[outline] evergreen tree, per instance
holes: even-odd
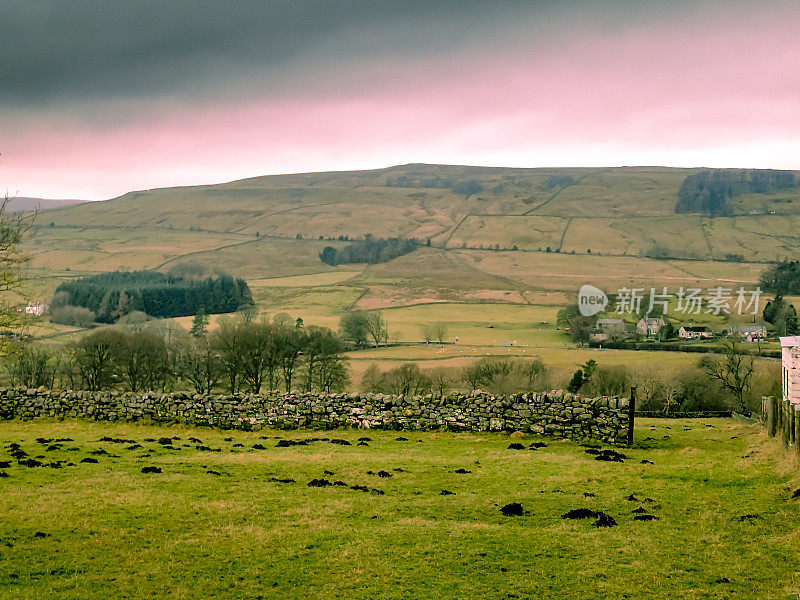
[[[193,337],[198,338],[205,336],[208,332],[207,327],[209,323],[209,317],[201,307],[194,316],[190,333]]]
[[[567,388],[570,393],[577,394],[580,389],[584,383],[584,376],[583,372],[581,368],[578,368],[574,373],[569,383]]]

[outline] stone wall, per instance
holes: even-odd
[[[378,394],[336,394],[224,395],[208,397],[186,393],[153,393],[91,392],[17,388],[0,390],[0,418],[80,418],[96,420],[123,421],[147,420],[159,423],[181,423],[231,429],[255,430],[267,427],[286,429],[351,427],[402,430],[423,430],[436,429],[486,431],[517,431],[548,434],[556,437],[593,438],[609,443],[624,444],[627,439],[628,417],[628,400],[615,398],[586,399],[562,391],[495,396],[480,392],[451,394],[444,397],[424,396],[409,397]]]

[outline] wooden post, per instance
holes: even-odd
[[[796,412],[793,405],[787,401],[788,418],[789,432],[789,445],[793,446],[796,444],[795,427]]]
[[[631,388],[629,406],[628,441],[629,446],[633,445],[634,433],[635,405],[636,405],[636,386],[632,386]]]
[[[776,432],[776,426],[775,403],[774,398],[768,396],[766,403],[766,425],[769,436],[774,437]]]
[[[795,418],[794,420],[795,434],[795,451],[800,455],[800,405],[793,405],[793,410]]]
[[[767,400],[767,432],[771,437],[775,437],[776,424],[775,413],[775,399],[771,395]]]
[[[788,447],[790,435],[789,434],[791,424],[789,420],[789,410],[790,404],[788,400],[782,402],[782,438],[784,446]]]

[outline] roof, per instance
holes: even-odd
[[[660,317],[656,318],[647,317],[643,318],[639,321],[640,325],[643,321],[646,325],[653,325],[664,324],[664,320]]]
[[[781,347],[796,347],[800,346],[800,336],[787,336],[785,337],[780,337],[780,343]]]
[[[623,324],[623,320],[621,319],[599,319],[597,322],[598,325],[607,324],[612,325],[616,325]]]
[[[698,332],[704,332],[708,331],[708,330],[706,326],[682,326],[682,327],[685,331]]]
[[[762,331],[766,329],[765,326],[761,326],[755,325],[757,326],[740,326],[735,328],[735,331],[737,331],[745,333],[749,333]]]

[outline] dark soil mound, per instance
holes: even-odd
[[[595,527],[612,527],[617,525],[617,522],[610,516],[604,513],[600,513],[600,518],[592,525]]]
[[[515,502],[506,505],[501,508],[500,511],[504,516],[523,516],[524,512],[521,504]]]
[[[562,515],[561,519],[580,519],[595,518],[599,517],[602,513],[586,508],[579,508],[571,510],[563,515]]]
[[[333,484],[331,482],[326,479],[314,479],[307,484],[310,487],[325,487],[330,486]]]
[[[283,447],[300,446],[304,446],[309,444],[306,440],[279,440],[275,447]]]

